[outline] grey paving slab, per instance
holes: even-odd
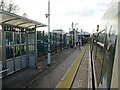
[[[48,82],[50,82],[47,84],[51,83],[55,84],[50,86],[53,87],[54,87],[57,82],[59,81],[56,81],[61,79],[60,78],[59,76],[64,73],[58,72],[61,71],[65,72],[64,69],[65,67],[66,69],[70,67],[68,66],[73,62],[72,59],[73,61],[75,57],[72,56],[76,56],[78,55],[76,54],[80,51],[78,50],[76,50],[72,48],[68,48],[70,49],[67,49],[58,53],[54,54],[51,58],[51,60],[52,62],[50,67],[47,66],[47,60],[46,58],[40,62],[38,64],[38,69],[33,69],[27,68],[17,72],[11,75],[6,78],[2,79],[3,84],[3,88],[22,88],[28,86],[30,86],[28,85],[35,82],[33,81],[37,78],[35,77],[41,77],[38,79],[42,79],[46,80],[40,85],[44,85],[44,87],[47,87],[45,83]],[[50,76],[48,75],[47,77],[48,79],[45,78],[45,76],[51,72],[52,73],[53,71],[51,70],[55,69],[54,71],[54,75],[50,74]],[[52,81],[50,80],[53,78],[56,77],[57,80]],[[65,63],[67,64],[63,65],[60,66],[58,65],[64,62]],[[58,66],[60,67],[58,68],[56,70],[56,67],[58,67]],[[71,56],[70,58],[67,57]]]
[[[51,71],[46,75],[44,77],[40,79],[37,80],[39,81],[36,81],[32,86],[31,84],[30,88],[55,88],[56,86],[63,77],[67,71],[74,61],[78,54],[79,54],[80,50],[77,49],[67,57],[66,60],[65,60],[61,63],[54,69]]]
[[[77,89],[82,88],[88,88],[88,68],[89,54],[89,50],[87,47],[87,49],[84,56],[82,60],[78,71],[75,78],[72,86],[72,90],[76,88],[79,88]]]
[[[30,69],[26,68],[28,69],[25,69],[16,73],[12,75],[7,77],[5,80],[3,78],[2,83],[3,81],[2,85],[3,83],[3,88],[20,88],[26,85],[26,83],[30,82],[33,78],[33,76],[38,72],[36,70]]]

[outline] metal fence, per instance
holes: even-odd
[[[69,41],[70,43],[70,37],[66,34],[57,33],[51,32],[50,35],[50,45],[51,53],[53,54],[63,50],[64,49],[69,48],[70,44]],[[37,57],[40,58],[41,58],[47,55],[48,51],[47,52],[48,48],[48,35],[43,31],[37,31]]]

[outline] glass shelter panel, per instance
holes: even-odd
[[[29,54],[35,54],[35,49],[34,45],[29,45]]]
[[[21,33],[21,44],[26,44],[26,42],[25,33]]]
[[[21,58],[16,58],[15,63],[15,71],[16,71],[21,69]]]
[[[15,32],[14,36],[15,44],[20,44],[20,32]]]
[[[13,47],[12,46],[8,46],[7,48],[6,46],[6,58],[9,59],[14,57],[13,52]]]
[[[6,32],[6,45],[13,45],[13,32]]]
[[[34,33],[30,33],[29,35],[28,33],[28,43],[30,44],[34,44]]]
[[[14,64],[13,60],[8,61],[6,62],[7,68],[10,69],[6,72],[9,74],[13,73],[14,71]]]
[[[21,56],[20,55],[20,46],[16,46],[14,47],[15,49],[14,53],[15,51],[15,57]]]
[[[35,67],[36,65],[37,52],[36,37],[36,28],[40,27],[38,26],[42,27],[47,26],[43,24],[35,21],[33,20],[28,19],[15,14],[10,13],[5,11],[1,11],[0,16],[3,18],[0,18],[1,21],[0,22],[1,23],[0,28],[0,61],[4,60],[3,61],[3,66],[9,70],[5,72],[5,76],[6,76],[17,71],[18,70],[27,66],[31,66]],[[28,65],[29,64],[31,65]]]
[[[21,55],[26,55],[26,45],[22,45],[21,48]]]
[[[28,49],[29,53],[28,52],[29,55],[29,66],[31,67],[35,67],[36,58],[36,54],[35,41],[35,33],[34,32],[30,32],[29,34],[28,32],[28,42],[29,46],[28,44],[29,51]]]

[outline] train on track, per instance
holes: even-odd
[[[107,90],[109,90],[111,88],[120,88],[119,85],[119,72],[118,68],[119,64],[119,53],[120,47],[118,42],[120,41],[119,36],[120,38],[119,25],[119,18],[120,14],[119,9],[119,2],[114,0],[113,0],[110,5],[108,9],[105,13],[102,19],[102,23],[101,24],[97,26],[97,31],[93,33],[93,35],[91,37],[92,42],[91,43],[91,51],[93,64],[94,72],[94,87],[97,88],[107,88]]]

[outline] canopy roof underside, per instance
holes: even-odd
[[[10,13],[6,11],[0,10],[0,24],[7,24],[16,26],[25,28],[29,28],[29,29],[33,28],[37,27],[35,28],[39,27],[43,27],[48,26],[44,24],[30,19],[24,17],[11,13]]]

